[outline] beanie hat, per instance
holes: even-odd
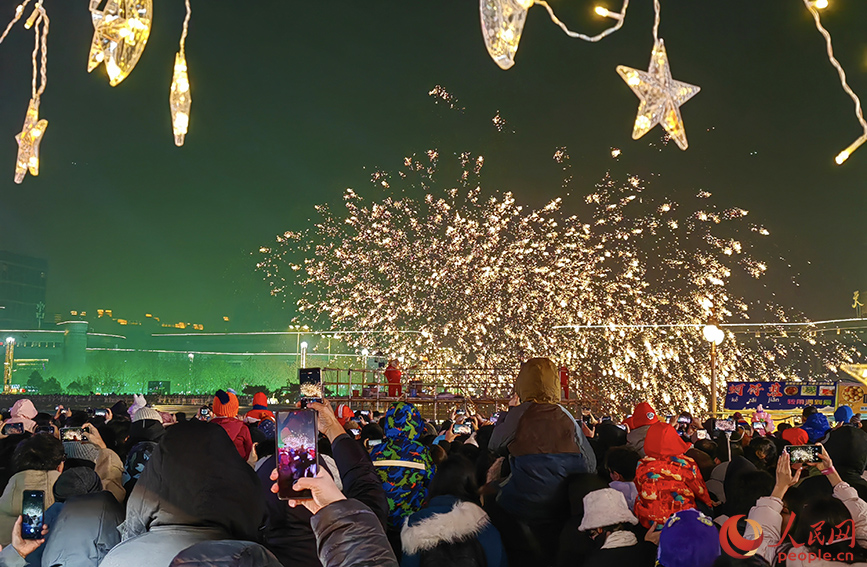
[[[647,402],[641,402],[635,406],[632,417],[631,416],[630,428],[633,429],[648,425],[654,424],[658,422],[658,417],[653,407]]]
[[[341,426],[345,426],[347,422],[355,417],[354,413],[350,407],[346,404],[339,404],[336,411],[336,416]]]
[[[800,428],[788,428],[782,432],[781,437],[788,445],[805,445],[809,442],[809,438],[807,432]]]
[[[143,407],[136,410],[133,416],[133,422],[145,420],[154,420],[163,423],[162,417],[159,412],[151,408],[147,407]]]
[[[710,518],[695,509],[690,509],[677,512],[671,515],[666,521],[660,535],[658,553],[658,564],[665,567],[711,567],[721,554],[719,533]]]
[[[216,416],[231,417],[236,417],[239,410],[239,402],[234,392],[230,391],[218,390],[214,398],[213,405],[213,411]]]
[[[102,491],[102,483],[100,478],[94,470],[85,466],[80,466],[65,470],[57,479],[54,484],[52,489],[55,500],[59,502],[63,502],[72,497],[98,492]]]
[[[92,444],[83,442],[73,441],[67,441],[63,443],[65,454],[68,459],[74,459],[88,461],[95,463],[99,454],[99,448]]]
[[[834,418],[835,422],[840,423],[849,423],[852,418],[854,414],[852,408],[847,405],[840,405],[836,410],[834,414]]]
[[[584,509],[584,515],[578,530],[585,531],[623,523],[637,524],[638,520],[629,510],[623,493],[611,488],[605,488],[600,490],[596,490],[585,495],[583,499]]]

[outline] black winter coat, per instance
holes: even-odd
[[[381,521],[368,507],[356,500],[348,499],[333,503],[323,508],[316,514],[312,516],[311,525],[316,537],[319,559],[323,567],[398,567],[398,562],[385,535]]]
[[[311,513],[303,506],[291,508],[270,491],[270,475],[275,467],[275,459],[272,455],[259,469],[257,473],[261,481],[267,509],[267,519],[263,533],[266,547],[278,558],[285,567],[320,567],[315,536],[311,527]],[[342,480],[344,494],[349,498],[355,498],[369,508],[384,526],[388,511],[388,505],[382,485],[368,454],[361,444],[344,434],[335,439],[332,445],[332,452]]]

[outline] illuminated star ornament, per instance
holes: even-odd
[[[88,73],[104,62],[111,86],[116,86],[130,74],[137,63],[146,45],[149,36],[153,14],[152,0],[108,0],[101,11],[99,7],[103,0],[90,0],[90,9],[94,29],[94,33],[88,61]]]
[[[624,66],[618,66],[617,71],[638,97],[640,103],[632,135],[633,139],[639,139],[655,126],[660,123],[682,150],[687,150],[688,144],[680,109],[682,105],[700,91],[700,87],[673,80],[663,40],[659,38],[654,47],[647,72]]]
[[[23,182],[27,172],[34,176],[39,176],[39,147],[48,125],[47,119],[39,119],[38,113],[39,105],[39,98],[30,100],[23,127],[21,131],[15,138],[18,145],[18,154],[15,173],[15,182],[19,184]]]
[[[528,9],[534,4],[534,0],[480,0],[480,13],[483,36],[488,52],[500,68],[505,70],[511,68],[514,64],[514,58],[517,51],[524,26]]]

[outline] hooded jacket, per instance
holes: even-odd
[[[855,489],[863,500],[867,497],[867,481],[862,476],[867,465],[867,432],[859,428],[848,425],[844,425],[832,431],[824,445],[841,479]],[[832,494],[832,488],[827,478],[822,475],[812,475],[803,479],[800,485],[808,494],[819,493]]]
[[[462,501],[452,496],[443,495],[432,498],[425,507],[408,518],[401,532],[403,555],[400,567],[418,567],[422,565],[448,566],[453,565],[469,566],[474,564],[489,567],[507,567],[508,562],[499,533],[484,510],[474,503]],[[476,560],[476,555],[481,555],[480,560]]]
[[[4,423],[8,424],[13,423],[20,423],[24,424],[24,430],[31,433],[35,433],[36,422],[33,420],[38,413],[32,401],[28,399],[18,399],[10,410],[11,418]]]
[[[229,539],[256,541],[259,537],[259,527],[264,521],[264,505],[259,481],[254,471],[239,455],[223,429],[211,423],[192,420],[171,427],[166,433],[139,479],[129,499],[123,530],[123,542],[109,552],[99,567],[168,567],[174,557],[182,550],[201,541]]]
[[[815,443],[822,440],[831,428],[827,418],[824,414],[818,413],[814,413],[809,416],[801,427],[808,435],[809,439],[809,443]]]
[[[570,475],[597,471],[596,456],[576,421],[568,411],[557,403],[560,396],[559,376],[553,362],[544,358],[534,358],[523,364],[516,380],[515,389],[522,403],[509,411],[493,431],[488,448],[496,453],[510,455],[511,474],[502,484],[497,500],[502,507],[512,514],[530,522],[551,520],[566,515],[565,481]]]
[[[224,429],[241,457],[247,461],[252,450],[252,439],[248,428],[244,422],[234,417],[224,417],[220,416],[210,420]]]
[[[253,408],[245,414],[245,419],[249,421],[260,421],[265,418],[275,419],[274,413],[268,409],[267,402],[267,395],[262,392],[257,392],[253,397]]]
[[[688,443],[684,442],[671,425],[664,423],[657,423],[649,427],[644,447],[647,456],[640,460],[636,473],[635,482],[638,492],[638,498],[635,505],[635,514],[646,529],[654,522],[661,524],[674,512],[694,508],[698,499],[710,507],[711,503],[707,488],[694,460],[684,454],[689,447]]]
[[[108,491],[100,491],[95,493],[72,497],[64,502],[56,519],[50,525],[49,535],[42,549],[42,567],[97,567],[101,561],[113,547],[120,543],[120,534],[117,529],[124,519],[123,509],[116,499]],[[53,506],[60,506],[59,502]]]
[[[402,526],[404,519],[420,509],[424,501],[427,488],[434,474],[434,466],[428,448],[419,442],[423,432],[423,420],[415,405],[400,401],[391,405],[381,423],[384,427],[385,437],[383,442],[372,450],[370,456],[377,471],[387,498],[389,510],[387,528],[399,530]]]
[[[647,402],[641,402],[635,406],[632,416],[624,421],[631,428],[627,435],[627,443],[629,447],[635,449],[641,457],[645,457],[644,447],[644,443],[647,432],[650,426],[658,422],[658,416],[653,407]]]

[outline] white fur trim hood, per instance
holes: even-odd
[[[410,526],[408,520],[404,525],[401,532],[401,540],[404,553],[412,555],[423,551],[432,549],[442,543],[451,543],[474,538],[491,522],[485,511],[477,505],[469,502],[458,502],[449,512],[436,514]]]

